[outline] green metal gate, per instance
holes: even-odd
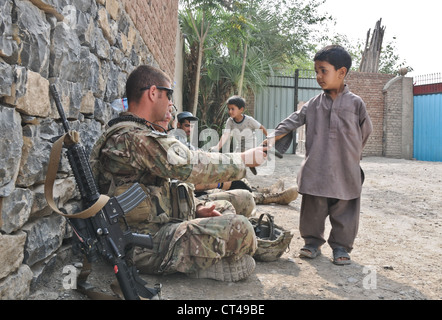
[[[314,70],[299,70],[298,68],[293,76],[276,75],[268,78],[267,86],[261,92],[255,96],[255,118],[269,131],[274,130],[277,125],[291,114],[297,110],[299,103],[306,102],[318,94],[322,92],[322,90],[316,81],[316,76]],[[287,153],[296,153],[296,143],[288,149]],[[299,140],[295,137],[294,142]]]

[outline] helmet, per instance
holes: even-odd
[[[248,218],[254,228],[258,243],[258,247],[253,257],[259,261],[274,261],[280,258],[283,253],[287,250],[294,235],[292,231],[287,230],[275,224],[273,216],[269,214],[261,214],[260,219],[252,218]],[[267,221],[263,221],[264,216],[267,216]]]
[[[180,113],[177,116],[178,122],[180,122],[180,123],[187,119],[187,120],[192,121],[196,121],[200,120],[191,113],[192,112],[185,111]]]

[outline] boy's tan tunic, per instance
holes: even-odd
[[[344,91],[333,101],[325,92],[309,100],[299,111],[292,114],[278,125],[272,136],[279,136],[292,131],[305,124],[306,136],[306,154],[298,175],[298,183],[299,193],[344,200],[350,200],[360,197],[362,185],[361,178],[360,160],[362,156],[362,151],[372,130],[372,123],[367,113],[365,104],[360,97],[350,92],[346,84]],[[276,142],[276,148],[281,152],[285,152],[291,143],[292,135],[288,134],[287,136]]]

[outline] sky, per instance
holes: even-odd
[[[442,1],[438,0],[401,1],[397,0],[328,0],[320,6],[320,11],[326,11],[336,19],[336,26],[330,27],[338,33],[346,35],[351,42],[355,44],[358,39],[365,41],[368,30],[373,30],[378,20],[382,18],[382,24],[385,28],[383,44],[390,42],[396,36],[395,45],[401,62],[405,60],[406,64],[414,69],[407,77],[411,77],[442,72],[442,43],[440,39]]]

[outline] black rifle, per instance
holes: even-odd
[[[68,219],[73,229],[81,251],[85,254],[89,262],[97,261],[100,256],[105,258],[113,264],[116,276],[125,300],[154,299],[159,298],[160,292],[159,286],[154,289],[145,287],[146,283],[139,277],[138,272],[134,266],[130,267],[125,259],[127,251],[134,246],[149,248],[153,247],[151,235],[136,234],[131,232],[125,218],[125,214],[134,208],[148,196],[138,184],[134,184],[131,188],[119,196],[110,198],[103,208],[93,216],[85,219]],[[88,208],[96,202],[100,196],[99,192],[93,177],[91,168],[83,147],[79,142],[65,146],[69,163],[73,171],[76,182],[79,189],[84,207]],[[64,130],[68,133],[70,129],[54,83],[50,89],[63,124]],[[121,221],[125,224],[126,230],[122,230]],[[83,290],[87,290],[87,283],[83,284]]]
[[[274,148],[273,149],[272,147],[271,152],[274,152],[275,156],[276,156],[281,159],[283,158],[283,155],[278,151]],[[251,172],[255,175],[257,175],[257,171],[255,167],[250,167]],[[266,154],[268,154],[268,151],[265,151]],[[267,146],[266,144],[263,146]]]

